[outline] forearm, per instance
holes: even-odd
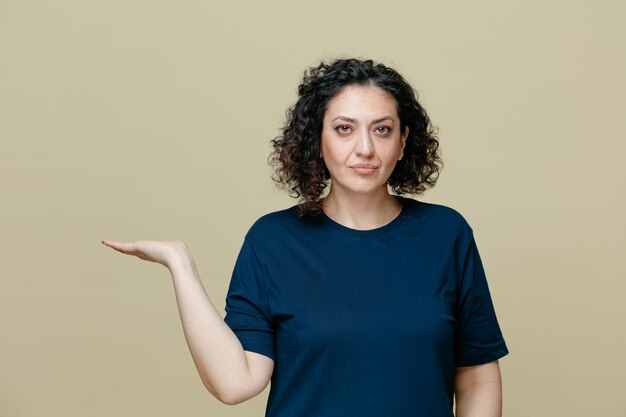
[[[236,336],[224,321],[212,303],[201,281],[192,257],[187,254],[183,253],[174,258],[168,265],[172,276],[176,299],[186,341],[196,367],[206,388],[217,398],[224,402],[228,401],[250,377],[247,361],[242,345]]]
[[[462,390],[455,391],[456,417],[502,417],[502,395],[501,382],[499,381],[486,381],[473,384]]]

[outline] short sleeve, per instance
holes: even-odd
[[[460,275],[457,284],[457,303],[456,314],[457,326],[455,336],[455,367],[479,365],[499,359],[509,353],[499,325],[489,289],[484,269],[478,250],[472,229],[463,218],[457,248],[460,259]]]
[[[265,271],[248,239],[245,237],[236,261],[227,293],[225,309],[226,313],[224,320],[239,339],[244,350],[262,354],[275,360],[274,328],[269,309]]]

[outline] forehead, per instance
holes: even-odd
[[[379,87],[373,86],[347,86],[332,98],[328,103],[325,116],[333,118],[339,115],[348,117],[375,118],[387,115],[397,118],[396,102],[393,96]]]

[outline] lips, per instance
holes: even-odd
[[[377,168],[377,166],[370,164],[357,164],[350,167],[354,170],[354,172],[360,175],[368,175],[374,172]]]
[[[353,165],[352,168],[362,168],[373,169],[378,168],[374,165],[370,164],[355,164],[357,165]]]

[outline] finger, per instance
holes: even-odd
[[[107,239],[103,239],[102,241],[101,239],[101,243],[107,246],[109,246],[113,247],[114,246],[118,244],[115,242],[119,242],[120,241],[116,241]]]
[[[112,247],[113,249],[125,251],[129,251],[134,250],[135,246],[133,242],[128,242],[121,240],[102,240],[101,242],[106,245]]]
[[[102,239],[101,242],[104,243],[126,243],[126,241],[122,240],[104,239]]]

